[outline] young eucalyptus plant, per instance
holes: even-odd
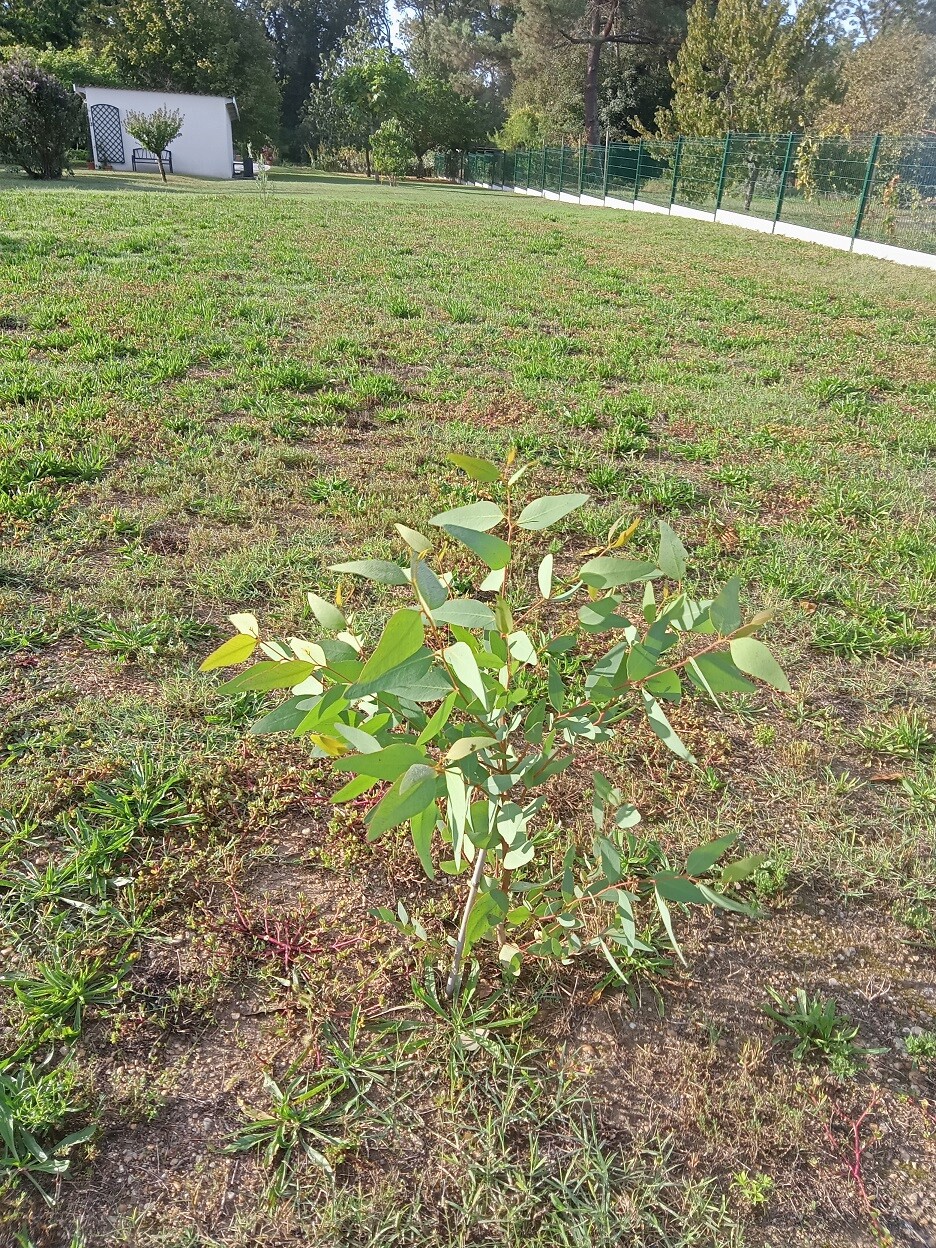
[[[584,754],[612,756],[621,722],[639,716],[678,758],[693,761],[662,708],[682,699],[685,681],[708,699],[757,688],[748,677],[788,691],[788,681],[766,646],[753,636],[769,616],[742,617],[737,579],[730,580],[713,600],[696,600],[682,590],[687,553],[673,530],[661,521],[656,559],[635,559],[620,553],[639,526],[618,524],[572,575],[558,575],[555,554],[544,554],[533,579],[511,573],[517,551],[529,568],[530,543],[590,500],[583,494],[550,495],[519,506],[514,494],[527,469],[454,454],[450,460],[483,488],[488,498],[432,516],[433,537],[396,524],[408,555],[406,563],[367,559],[337,564],[330,571],[400,588],[377,644],[370,650],[340,605],[310,592],[309,606],[322,631],[313,639],[267,640],[251,614],[230,617],[237,633],[203,662],[202,671],[242,664],[259,650],[265,657],[220,687],[226,692],[290,690],[290,696],[252,726],[252,734],[283,732],[306,738],[346,781],[333,798],[341,804],[383,786],[366,816],[370,840],[407,824],[423,869],[434,878],[433,846],[442,847],[444,873],[469,876],[447,986],[449,997],[457,993],[465,954],[481,939],[496,936],[501,960],[516,973],[523,957],[570,959],[588,950],[599,952],[623,980],[619,958],[645,951],[643,911],[654,906],[677,953],[670,906],[699,904],[748,911],[724,891],[753,872],[764,860],[755,855],[715,869],[735,838],[729,835],[694,849],[681,867],[669,863],[655,845],[637,839],[638,812],[600,770],[593,771],[590,788],[595,837],[587,855],[569,838],[559,870],[552,846],[537,850],[550,823],[546,785]],[[480,566],[476,592],[456,593],[454,566],[464,566],[466,548]]]

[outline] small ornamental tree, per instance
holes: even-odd
[[[184,121],[184,116],[181,112],[162,106],[149,115],[127,109],[125,116],[125,127],[128,133],[155,156],[163,182],[167,180],[162,158],[164,150],[180,135]]]
[[[32,178],[44,180],[59,179],[68,164],[68,153],[78,130],[83,104],[81,97],[69,90],[56,78],[24,58],[0,66],[0,157],[18,165]]]
[[[378,177],[385,176],[391,185],[397,179],[405,176],[414,157],[413,148],[400,122],[395,119],[391,119],[380,126],[371,139],[371,156],[374,170]]]
[[[373,794],[367,819],[369,840],[406,826],[427,876],[442,872],[468,878],[446,991],[458,990],[464,956],[481,939],[496,938],[502,963],[515,973],[524,958],[570,960],[588,951],[599,954],[623,980],[622,959],[649,949],[645,939],[649,911],[655,908],[677,953],[671,908],[698,904],[748,912],[727,890],[757,869],[764,859],[757,855],[717,866],[734,841],[732,834],[693,849],[683,864],[670,862],[655,843],[639,836],[640,815],[601,769],[602,754],[612,767],[619,726],[638,717],[679,759],[693,761],[662,708],[683,698],[684,682],[707,699],[757,689],[751,678],[788,691],[788,681],[765,645],[754,637],[769,615],[744,619],[734,578],[710,601],[685,592],[686,552],[673,530],[661,521],[656,558],[630,558],[621,552],[639,525],[616,526],[573,574],[560,574],[552,550],[540,559],[535,576],[520,579],[512,569],[518,552],[527,566],[531,536],[541,535],[589,500],[582,494],[547,495],[519,507],[515,492],[527,469],[454,454],[449,459],[485,488],[488,498],[432,516],[433,539],[400,523],[395,528],[409,552],[406,564],[368,558],[335,565],[331,571],[400,588],[402,598],[371,649],[340,606],[311,592],[308,604],[322,631],[314,638],[265,639],[251,614],[230,617],[238,632],[203,662],[202,671],[241,664],[259,649],[265,658],[221,686],[224,692],[289,690],[291,695],[252,726],[252,734],[283,732],[306,739],[345,781],[333,800],[342,803]],[[585,756],[589,758],[594,841],[584,849],[572,833],[558,843],[543,786]],[[482,565],[474,593],[455,592],[455,567],[462,586],[465,551]]]

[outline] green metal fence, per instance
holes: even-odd
[[[782,228],[783,224],[831,233],[853,241],[857,239],[936,254],[936,137],[817,137],[806,135],[731,134],[720,138],[685,138],[588,146],[440,154],[436,159],[436,175],[489,186],[510,187],[589,201],[645,205],[666,211],[686,209],[709,215],[729,213],[770,223],[764,228]]]

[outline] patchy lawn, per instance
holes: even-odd
[[[47,1246],[489,1245],[804,1248],[936,1243],[936,681],[932,657],[936,615],[936,281],[932,274],[740,231],[441,187],[382,188],[280,170],[268,197],[256,189],[89,174],[41,191],[6,177],[0,192],[0,945],[7,974],[0,1031],[0,1243]],[[474,495],[444,457],[452,450],[501,459],[512,446],[535,463],[530,493],[561,486],[590,492],[594,502],[567,522],[566,537],[584,548],[619,516],[645,518],[634,545],[651,551],[655,516],[668,518],[690,550],[699,593],[738,572],[748,608],[778,607],[769,635],[795,686],[792,696],[739,697],[719,711],[690,699],[677,725],[701,763],[693,769],[635,734],[614,764],[649,833],[670,853],[730,831],[769,860],[748,889],[763,917],[681,916],[687,969],[669,954],[663,934],[623,990],[586,962],[500,985],[496,953],[482,948],[473,989],[453,1016],[433,1009],[434,960],[463,884],[425,881],[404,837],[366,842],[359,808],[330,806],[334,782],[302,742],[244,735],[269,698],[224,695],[196,667],[246,608],[286,633],[304,627],[304,591],[335,594],[334,560],[395,554],[393,521],[414,525]],[[841,1019],[839,1057],[794,1056],[795,1035],[763,1012],[771,990],[834,1000]],[[574,828],[583,778],[567,773],[551,785],[552,814]],[[426,946],[368,915],[401,900],[429,933]],[[344,583],[366,625],[380,619],[373,591]]]

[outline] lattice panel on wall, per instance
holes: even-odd
[[[114,165],[124,164],[125,158],[119,109],[115,106],[103,104],[95,104],[90,108],[91,124],[93,129],[97,159],[99,163],[108,163]]]

